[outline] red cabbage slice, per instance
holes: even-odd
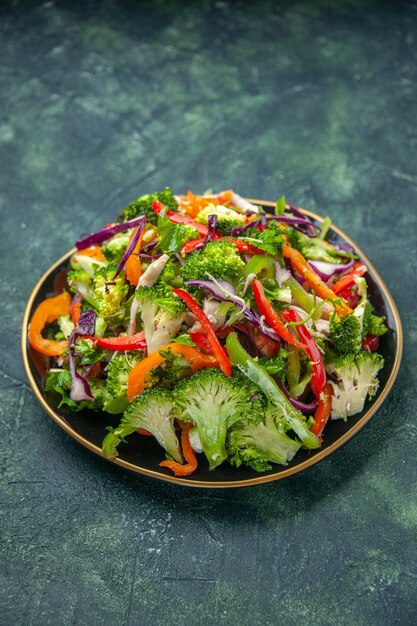
[[[81,314],[77,325],[72,332],[69,338],[68,346],[69,350],[69,367],[72,379],[70,395],[71,399],[78,402],[85,400],[89,401],[94,400],[91,390],[87,381],[84,377],[77,372],[75,361],[75,343],[79,336],[94,335],[95,330],[96,312],[89,310],[82,313]]]
[[[116,224],[105,228],[95,233],[81,239],[76,242],[77,249],[82,249],[94,245],[99,245],[112,237],[118,233],[137,227],[146,219],[145,216],[141,216],[125,222]]]

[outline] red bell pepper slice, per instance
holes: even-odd
[[[367,272],[367,267],[363,264],[357,261],[350,272],[344,276],[343,276],[331,287],[333,292],[338,295],[346,289],[349,288],[355,284],[355,277],[362,276]]]
[[[206,315],[198,304],[190,294],[184,290],[179,288],[173,289],[173,291],[184,303],[197,318],[206,334],[211,345],[212,353],[217,360],[220,368],[227,377],[231,377],[231,365],[227,355],[223,347],[220,343],[210,322]]]
[[[198,349],[209,354],[212,354],[212,346],[206,334],[197,330],[196,332],[189,332],[190,337]]]
[[[318,437],[320,437],[329,418],[331,414],[332,398],[332,387],[330,383],[326,383],[321,394],[314,416],[314,423],[310,430],[312,433]]]
[[[298,348],[306,348],[291,332],[274,309],[272,305],[265,295],[262,283],[257,279],[255,279],[252,284],[252,289],[259,312],[264,316],[266,321],[277,334],[284,340]]]
[[[379,345],[379,337],[374,335],[369,334],[364,338],[362,342],[362,346],[364,350],[371,353],[376,351]]]
[[[312,372],[311,387],[314,394],[317,399],[320,400],[320,396],[326,383],[326,375],[323,358],[312,336],[304,324],[296,327],[300,337],[300,338],[304,343],[306,352],[312,364]],[[302,321],[300,317],[293,309],[288,309],[283,311],[282,315],[287,321],[294,322]]]
[[[207,236],[208,232],[208,226],[195,221],[191,217],[182,215],[174,212],[170,210],[166,210],[165,216],[172,222],[178,224],[182,223],[194,227],[203,237]],[[152,207],[156,214],[159,215],[164,207],[162,204],[156,201],[152,201]]]
[[[115,351],[136,350],[134,349],[142,350],[146,350],[146,344],[145,335],[143,331],[130,336],[108,337],[103,338],[91,337],[91,339],[95,342],[97,346],[106,349]]]

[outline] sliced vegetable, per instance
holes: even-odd
[[[311,387],[313,392],[318,400],[326,382],[326,375],[323,358],[312,336],[304,324],[297,325],[297,331],[301,339],[305,345],[305,349],[309,357],[312,364],[312,372]],[[282,314],[285,319],[290,322],[300,322],[301,318],[295,310],[291,309],[286,309]]]
[[[48,356],[59,356],[68,346],[68,340],[57,341],[52,339],[47,339],[42,336],[42,332],[45,328],[47,324],[51,324],[57,320],[60,316],[66,316],[70,315],[71,296],[68,292],[63,292],[62,294],[43,300],[36,309],[32,317],[28,330],[28,336],[29,342],[32,348],[41,353]]]
[[[106,337],[101,338],[95,337],[91,337],[98,347],[110,350],[117,351],[142,350],[146,350],[146,340],[144,331],[128,336]]]
[[[178,224],[182,223],[191,226],[197,230],[203,237],[207,236],[208,232],[208,226],[197,222],[188,216],[184,216],[174,212],[175,211],[167,210],[165,212],[165,217],[169,219],[172,222]],[[152,202],[152,208],[158,216],[164,208],[162,204],[156,201]]]
[[[181,423],[182,432],[181,433],[181,445],[184,458],[186,462],[185,464],[181,464],[175,461],[169,460],[164,460],[158,464],[162,467],[166,467],[172,470],[175,476],[186,476],[190,475],[196,471],[198,464],[196,457],[190,443],[189,436],[189,432],[193,427],[193,423]]]
[[[311,267],[309,264],[299,251],[286,244],[282,245],[282,251],[285,258],[289,260],[293,268],[309,285],[322,299],[329,299],[335,301],[335,305],[337,312],[341,315],[346,315],[351,313],[352,311],[348,304],[344,302],[328,287]]]
[[[314,416],[314,423],[310,430],[315,435],[320,438],[326,425],[329,419],[331,414],[332,400],[332,387],[330,383],[326,383],[323,388]]]
[[[266,321],[277,334],[283,339],[289,343],[299,348],[304,348],[303,344],[293,335],[280,317],[275,311],[270,301],[266,298],[262,284],[259,280],[255,279],[252,284],[253,293],[260,313],[264,316]]]
[[[226,376],[230,377],[231,373],[231,366],[227,355],[224,349],[221,345],[209,320],[201,308],[191,295],[183,289],[174,289],[173,291],[184,303],[197,318],[203,329],[206,333],[212,347],[213,354],[217,360],[220,368]]]
[[[355,277],[362,276],[367,272],[367,268],[363,263],[357,262],[353,264],[353,270],[338,280],[332,287],[332,291],[337,295],[342,294],[343,291],[351,287],[355,284]]]

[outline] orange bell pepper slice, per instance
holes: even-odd
[[[187,476],[195,472],[198,466],[198,462],[190,443],[189,438],[189,432],[193,425],[192,423],[181,423],[182,432],[181,435],[181,445],[184,458],[186,462],[185,464],[181,464],[175,461],[169,460],[164,460],[158,464],[162,467],[166,467],[172,470],[175,476]]]
[[[342,316],[347,315],[352,313],[352,310],[347,303],[341,301],[341,298],[334,293],[332,289],[329,288],[312,268],[300,252],[286,243],[282,247],[283,256],[289,260],[292,266],[315,292],[320,297],[323,299],[329,299],[335,301],[336,311]]]
[[[132,285],[137,286],[139,279],[142,274],[142,268],[140,259],[138,255],[139,255],[142,246],[144,233],[144,228],[141,233],[134,249],[128,258],[125,265],[125,271],[126,277]],[[138,229],[134,229],[130,238],[129,243],[135,235]]]
[[[44,338],[42,332],[47,324],[53,323],[61,316],[66,316],[70,315],[71,296],[67,291],[55,296],[44,300],[39,304],[34,313],[28,328],[28,336],[29,342],[32,348],[37,351],[48,356],[58,356],[67,348],[68,344],[67,340],[58,341]]]
[[[131,371],[128,377],[128,391],[127,393],[129,402],[144,391],[147,376],[149,372],[160,365],[166,358],[157,350],[144,359],[138,362]],[[193,372],[204,368],[219,367],[218,361],[215,357],[201,353],[197,348],[174,342],[173,342],[160,349],[161,351],[165,351],[169,350],[174,355],[179,354],[183,355],[190,363],[190,367]]]
[[[91,246],[86,248],[78,250],[74,255],[73,258],[76,261],[77,256],[87,256],[95,259],[99,261],[107,261],[102,251],[101,246]]]

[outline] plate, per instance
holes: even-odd
[[[275,466],[268,472],[259,474],[248,468],[235,468],[225,463],[213,471],[209,470],[203,459],[203,455],[199,455],[199,467],[197,472],[188,478],[175,477],[157,464],[164,458],[162,449],[153,438],[133,434],[129,439],[129,443],[119,445],[120,456],[109,462],[136,473],[173,483],[199,487],[215,487],[220,488],[256,485],[282,479],[314,465],[334,452],[360,430],[377,411],[386,398],[397,376],[402,354],[402,331],[400,318],[394,301],[382,279],[372,264],[354,242],[336,226],[332,226],[328,239],[334,244],[347,243],[354,248],[358,256],[368,267],[367,280],[370,298],[378,315],[385,315],[389,330],[382,338],[378,352],[385,358],[385,365],[380,374],[380,387],[372,402],[367,402],[362,412],[345,421],[341,420],[331,421],[327,424],[323,446],[315,451],[301,450],[287,466]],[[76,441],[102,458],[101,443],[106,433],[106,426],[118,424],[119,420],[106,415],[104,421],[101,414],[91,411],[74,413],[64,408],[58,409],[44,392],[43,385],[47,369],[47,358],[31,349],[27,341],[27,327],[36,306],[46,297],[63,288],[68,259],[76,249],[72,249],[54,263],[40,279],[29,298],[24,315],[22,334],[22,351],[25,370],[30,384],[37,399],[43,408],[56,423]],[[250,199],[253,203],[271,209],[276,205],[272,202]],[[302,210],[318,224],[324,219],[309,211]]]

